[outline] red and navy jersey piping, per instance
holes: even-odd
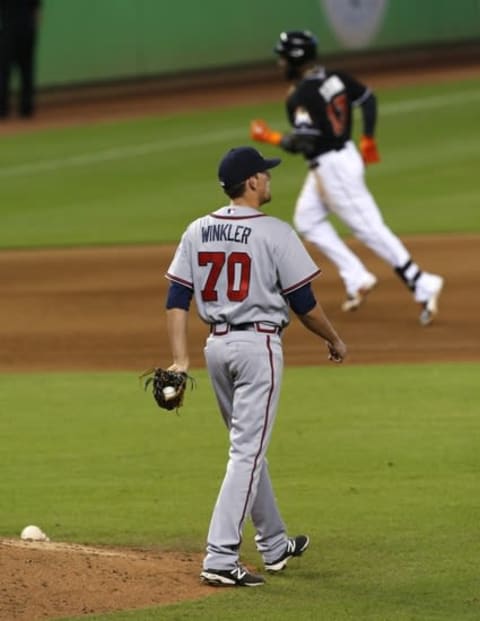
[[[292,292],[308,283],[321,273],[321,269],[319,269],[313,273],[299,282],[283,290],[282,291],[282,295],[286,295]]]
[[[185,280],[170,273],[167,273],[165,276],[167,279],[180,284],[191,289],[193,289],[193,283]]]

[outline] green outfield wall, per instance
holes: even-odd
[[[272,59],[272,48],[281,30],[308,28],[317,34],[324,54],[358,50],[385,49],[460,41],[480,40],[480,2],[475,0],[293,0],[244,0],[237,2],[226,0],[179,0],[172,2],[165,0],[44,0],[38,51],[38,73],[40,86],[50,86],[163,75],[180,72],[252,64]]]

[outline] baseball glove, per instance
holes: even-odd
[[[144,391],[151,387],[154,399],[159,407],[166,410],[178,410],[182,406],[187,385],[189,379],[193,388],[193,378],[190,378],[186,373],[166,370],[159,368],[153,368],[141,375],[141,379],[146,378],[144,381]]]

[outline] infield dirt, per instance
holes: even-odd
[[[0,306],[0,371],[123,370],[141,371],[154,365],[165,365],[170,358],[164,319],[164,301],[168,281],[163,277],[175,250],[171,246],[136,246],[25,251],[4,251],[0,253],[0,269],[3,275],[0,287],[2,302]],[[317,296],[349,346],[348,365],[393,362],[425,362],[480,359],[479,296],[474,283],[479,281],[480,267],[477,258],[480,240],[478,236],[457,236],[407,237],[405,241],[420,265],[445,277],[446,283],[440,302],[440,313],[433,325],[423,328],[418,322],[420,307],[389,267],[356,242],[349,243],[380,280],[362,308],[352,313],[343,313],[339,306],[344,297],[343,287],[334,267],[310,246],[311,253],[324,272],[313,284]],[[286,364],[317,365],[327,364],[326,351],[318,339],[312,339],[295,317],[284,335]],[[203,343],[209,331],[193,312],[190,322],[192,366],[203,366]]]

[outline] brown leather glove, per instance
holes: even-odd
[[[190,378],[186,373],[166,370],[159,368],[154,368],[142,374],[141,379],[145,378],[144,385],[145,391],[150,385],[153,396],[158,406],[163,409],[168,410],[178,409],[182,406],[187,385],[187,380],[189,379],[193,388],[193,378]]]

